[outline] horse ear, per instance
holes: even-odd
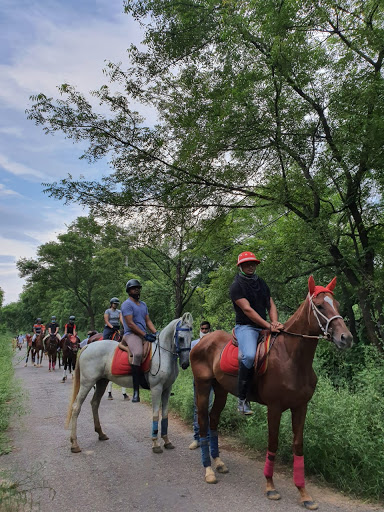
[[[334,277],[330,283],[326,286],[326,289],[332,292],[336,285],[337,277]]]
[[[309,292],[310,295],[314,295],[313,294],[315,290],[315,282],[313,276],[311,275],[308,280],[308,284]]]

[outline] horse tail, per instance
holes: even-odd
[[[78,394],[80,387],[80,358],[78,358],[74,372],[73,379],[72,394],[68,409],[65,425],[65,428],[68,428],[72,415],[72,407],[75,400]]]

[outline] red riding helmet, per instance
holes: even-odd
[[[245,262],[252,261],[253,261],[257,264],[260,264],[261,262],[262,261],[258,260],[252,252],[247,251],[239,254],[238,258],[237,265],[238,266]]]

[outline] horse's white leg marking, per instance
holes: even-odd
[[[164,442],[164,447],[167,449],[173,449],[174,446],[169,439],[168,434],[168,405],[171,392],[171,386],[163,390],[162,395],[162,429],[161,436]]]
[[[207,466],[209,467],[206,467],[205,478],[206,483],[212,484],[216,484],[217,482],[217,480],[214,472],[211,466]]]

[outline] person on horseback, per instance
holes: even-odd
[[[136,279],[130,279],[126,285],[126,290],[129,296],[127,300],[123,302],[121,308],[124,330],[123,342],[128,346],[133,356],[132,370],[133,390],[134,392],[132,402],[140,402],[139,391],[139,387],[142,357],[143,355],[143,341],[146,340],[152,342],[156,340],[156,329],[149,316],[148,309],[146,303],[140,300],[140,295],[142,287],[141,283]],[[151,332],[147,333],[147,328]]]
[[[45,325],[42,324],[42,322],[41,318],[37,318],[36,322],[33,327],[33,330],[32,345],[35,341],[37,336],[41,333],[43,333],[44,335],[45,329]]]
[[[110,308],[107,309],[104,314],[104,318],[105,324],[103,332],[103,339],[113,339],[113,335],[120,330],[120,324],[124,324],[123,323],[121,312],[117,307],[120,302],[118,298],[114,297],[110,299]],[[112,390],[112,382],[109,382],[107,389],[108,393],[108,399],[113,401]],[[126,387],[121,388],[124,401],[125,400],[129,400],[129,397],[126,392]]]
[[[58,341],[60,341],[61,338],[58,332],[59,330],[59,326],[57,322],[56,321],[56,316],[52,316],[51,318],[51,322],[49,323],[47,327],[48,331],[47,335],[45,336],[43,341],[45,342],[47,338],[51,335],[55,335]]]
[[[241,414],[248,415],[252,414],[249,404],[246,400],[247,390],[253,375],[253,368],[259,335],[262,329],[267,329],[273,332],[278,332],[285,327],[278,320],[278,314],[276,306],[270,295],[270,291],[265,281],[255,273],[256,267],[260,262],[252,252],[246,251],[239,254],[237,264],[239,271],[230,288],[230,296],[235,310],[236,318],[235,335],[238,341],[239,351],[238,396],[238,410]],[[266,320],[268,311],[270,323]]]
[[[121,312],[118,308],[120,302],[118,298],[114,297],[110,299],[110,308],[107,309],[104,314],[104,318],[105,324],[103,332],[103,339],[112,339],[113,334],[120,329],[120,326],[123,322]]]
[[[72,335],[76,337],[77,337],[77,334],[75,322],[75,316],[71,315],[69,318],[69,323],[65,324],[64,333],[63,339],[68,338],[68,335]]]

